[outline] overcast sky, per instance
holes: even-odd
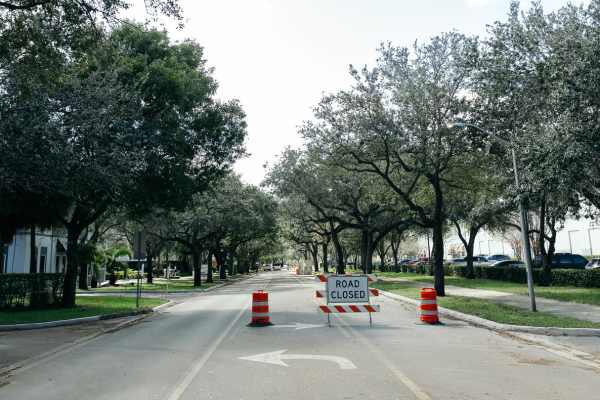
[[[510,2],[506,0],[306,0],[301,1],[281,0],[180,0],[187,21],[183,30],[175,30],[176,23],[167,19],[162,19],[172,39],[195,38],[204,48],[208,65],[216,68],[214,75],[219,83],[218,97],[223,100],[239,99],[247,115],[248,131],[246,146],[251,155],[236,164],[235,169],[248,182],[259,184],[265,173],[263,165],[268,162],[271,166],[286,146],[299,147],[303,144],[297,128],[304,121],[312,118],[311,108],[318,103],[323,93],[333,93],[350,87],[351,81],[348,71],[350,64],[359,69],[365,66],[374,67],[378,54],[376,50],[382,41],[398,46],[412,46],[415,40],[421,43],[442,32],[455,30],[468,35],[486,36],[486,25],[506,20]],[[568,3],[563,0],[542,0],[545,12],[553,11]],[[146,17],[144,8],[136,7],[123,15],[142,22]],[[521,2],[522,8],[529,8],[529,2]]]

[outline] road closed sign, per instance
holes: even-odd
[[[369,297],[368,276],[329,276],[327,279],[327,299],[328,303],[369,303]]]

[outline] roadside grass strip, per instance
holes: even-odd
[[[600,323],[591,322],[569,317],[558,316],[553,314],[541,312],[532,312],[526,309],[491,301],[461,296],[448,296],[436,298],[439,306],[452,310],[475,316],[499,323],[513,325],[540,327],[577,328],[585,328],[600,329]],[[368,286],[420,301],[420,288],[413,287],[397,283],[380,281],[376,282],[370,282]]]
[[[594,305],[600,305],[600,289],[596,288],[590,288],[554,286],[547,287],[535,286],[534,291],[536,296],[558,300],[575,302]],[[528,296],[528,289],[526,284],[522,284],[486,279],[475,279],[467,280],[466,278],[453,276],[445,276],[445,284],[468,288],[488,290],[517,294]],[[410,273],[376,272],[378,276],[411,280],[430,283],[433,284],[433,277],[425,275]]]
[[[194,286],[193,281],[180,281],[178,280],[169,282],[169,291],[186,290],[202,290],[221,284],[220,282],[206,283],[203,282],[201,286]],[[77,290],[78,293],[113,291],[130,291],[135,292],[137,288],[137,284],[134,281],[132,286],[130,283],[117,286],[114,286],[90,289],[86,290]],[[140,289],[146,291],[153,291],[161,292],[166,291],[167,287],[166,279],[164,282],[160,281],[150,284],[144,283],[140,283]]]
[[[104,297],[96,296],[92,297],[77,297],[76,301],[77,307],[73,309],[57,309],[35,310],[29,310],[25,308],[8,312],[0,312],[0,325],[6,325],[23,324],[56,321],[110,314],[128,312],[151,308],[167,302],[161,299],[140,298],[140,307],[136,308],[136,297],[122,297],[108,296]]]

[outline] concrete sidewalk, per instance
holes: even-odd
[[[600,306],[550,299],[536,296],[536,305],[538,311],[595,322],[600,322]],[[530,301],[528,296],[521,295],[489,290],[475,289],[461,287],[450,285],[445,285],[445,292],[450,295],[472,297],[502,303],[526,309],[530,309]],[[378,280],[392,282],[402,283],[408,286],[424,288],[434,286],[430,283],[415,281],[406,279],[396,278],[378,277]]]

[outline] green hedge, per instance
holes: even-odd
[[[600,270],[559,269],[552,270],[551,285],[556,286],[569,286],[591,288],[600,288]],[[474,271],[475,277],[481,279],[489,279],[517,283],[526,283],[527,279],[526,269],[518,267],[502,267],[482,266],[474,265]],[[444,274],[447,276],[454,276],[465,277],[467,268],[466,266],[444,266]],[[402,272],[407,272],[421,274],[428,274],[428,265],[402,265]],[[533,269],[533,276],[534,283],[541,281],[542,269]]]
[[[59,295],[62,291],[64,279],[64,274],[58,273],[12,273],[10,274],[0,274],[0,308],[6,308],[24,306],[27,300],[30,305],[35,307],[44,306],[60,300]]]

